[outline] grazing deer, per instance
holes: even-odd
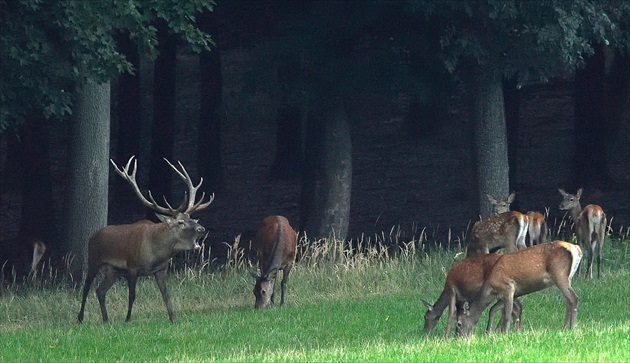
[[[168,164],[186,184],[188,188],[187,197],[177,209],[173,209],[164,197],[167,208],[158,205],[149,191],[149,201],[144,197],[136,182],[137,160],[132,156],[122,170],[111,160],[116,172],[130,183],[141,202],[154,211],[161,222],[155,223],[148,220],[142,220],[132,224],[107,226],[96,232],[88,242],[88,263],[87,274],[82,294],[82,300],[78,318],[79,323],[83,321],[85,305],[90,286],[100,269],[104,274],[104,279],[96,291],[104,323],[109,320],[105,304],[105,295],[120,275],[126,277],[129,289],[129,297],[126,321],[130,321],[132,308],[135,298],[136,283],[139,276],[153,274],[166,306],[170,321],[175,320],[166,286],[168,264],[173,256],[180,251],[199,249],[199,242],[206,229],[195,220],[190,218],[190,214],[207,208],[214,199],[214,194],[204,204],[205,192],[196,203],[196,194],[203,181],[194,186],[189,175],[180,162],[181,173],[175,166],[165,159]],[[132,161],[134,162],[131,175],[129,171]]]
[[[525,239],[525,245],[528,247],[542,243],[545,243],[547,239],[547,226],[545,218],[542,213],[535,211],[528,211],[526,215],[528,222],[528,227]],[[505,199],[495,199],[492,195],[485,194],[493,206],[493,211],[494,215],[510,211],[510,206],[513,202],[515,198],[515,193],[513,192]]]
[[[449,307],[449,312],[447,325],[445,333],[447,339],[450,335],[450,331],[456,320],[457,313],[461,313],[461,306],[464,301],[472,300],[476,297],[493,266],[501,255],[495,254],[486,254],[467,258],[454,264],[448,273],[443,291],[437,301],[432,305],[423,299],[422,301],[427,309],[424,317],[425,321],[424,330],[429,331],[433,330],[437,324],[445,308]],[[512,316],[516,330],[520,329],[520,323],[522,311],[522,304],[515,298]],[[487,332],[491,332],[493,318],[497,310],[501,307],[500,302],[491,308],[488,320]]]
[[[470,257],[481,254],[495,253],[502,248],[507,252],[513,252],[519,249],[526,248],[525,239],[528,228],[528,223],[527,216],[517,212],[507,210],[476,222],[473,226],[468,244],[466,257]],[[514,199],[514,193],[512,193],[505,202],[502,203],[496,200],[490,195],[486,195],[493,205],[501,211],[506,208],[509,209],[509,205]],[[507,207],[503,204],[507,203]]]
[[[288,220],[282,216],[267,216],[263,220],[261,225],[256,234],[254,241],[254,246],[257,250],[260,270],[260,276],[253,272],[251,273],[255,280],[255,286],[253,292],[255,296],[255,308],[257,309],[266,307],[274,303],[274,295],[275,283],[279,270],[283,270],[283,278],[281,284],[281,301],[280,306],[284,305],[286,286],[290,272],[294,264],[297,247],[297,236],[295,231],[290,225]]]
[[[571,286],[571,280],[579,265],[582,255],[580,247],[564,241],[555,241],[549,244],[542,244],[508,254],[501,255],[492,268],[477,297],[468,302],[464,303],[463,311],[458,317],[458,334],[462,336],[469,336],[484,310],[496,299],[503,303],[503,310],[499,328],[500,332],[509,332],[510,318],[512,312],[514,298],[545,289],[553,285],[557,286],[564,296],[566,309],[564,329],[572,329],[576,326],[577,318],[578,297]]]
[[[597,205],[591,204],[587,205],[584,209],[581,208],[580,199],[582,195],[582,188],[580,188],[575,195],[567,193],[562,189],[558,189],[563,198],[559,206],[559,210],[569,211],[574,224],[578,242],[580,246],[588,251],[588,262],[586,276],[588,279],[592,279],[592,268],[596,246],[598,255],[597,264],[597,277],[601,278],[601,264],[603,257],[602,253],[607,222],[606,216],[601,207]]]

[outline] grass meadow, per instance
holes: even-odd
[[[211,362],[215,361],[254,362],[394,362],[399,361],[444,362],[452,361],[630,362],[630,310],[627,305],[630,294],[630,239],[606,239],[603,278],[586,281],[581,274],[573,280],[573,286],[580,298],[577,329],[563,332],[564,302],[556,287],[521,298],[524,306],[522,332],[484,335],[485,315],[471,339],[444,339],[445,315],[434,332],[422,332],[424,311],[420,298],[434,302],[441,292],[446,274],[453,262],[463,258],[463,248],[455,243],[450,248],[432,247],[422,240],[400,243],[393,249],[384,248],[382,241],[392,237],[384,236],[372,243],[360,243],[352,248],[330,240],[300,241],[301,258],[292,272],[288,286],[286,306],[254,311],[253,280],[248,272],[254,268],[243,258],[243,252],[235,245],[225,265],[199,264],[170,272],[169,287],[178,320],[173,324],[169,322],[160,294],[152,278],[140,279],[131,323],[125,323],[127,288],[125,281],[118,282],[107,295],[110,322],[103,325],[95,293],[89,295],[84,324],[77,324],[76,317],[80,302],[80,291],[69,283],[35,283],[5,286],[0,297],[0,362],[147,362]]]

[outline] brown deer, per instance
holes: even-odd
[[[509,332],[510,318],[512,312],[514,299],[518,297],[556,285],[564,295],[566,308],[564,329],[572,329],[576,326],[577,318],[578,297],[571,286],[571,281],[579,265],[582,255],[580,247],[564,241],[555,241],[549,244],[541,244],[509,254],[500,255],[497,261],[492,268],[477,297],[464,304],[462,313],[458,317],[458,335],[463,336],[469,336],[484,310],[494,301],[498,300],[503,303],[502,317],[499,326],[500,332]]]
[[[535,211],[528,211],[526,215],[528,222],[528,227],[525,239],[525,245],[528,247],[546,242],[548,230],[545,218],[542,213]],[[510,206],[513,202],[515,198],[515,193],[513,192],[505,199],[497,199],[487,193],[486,195],[493,206],[493,214],[498,214],[507,212],[510,210]]]
[[[580,200],[583,190],[581,187],[575,195],[568,193],[562,189],[558,189],[563,198],[559,206],[559,210],[569,211],[573,221],[579,245],[588,252],[588,261],[586,275],[587,279],[592,279],[592,268],[596,246],[597,248],[597,277],[601,278],[601,265],[603,257],[602,253],[607,222],[606,216],[601,207],[597,205],[591,204],[587,205],[583,210],[581,207]]]
[[[512,211],[505,211],[476,222],[473,226],[469,240],[466,257],[470,257],[481,254],[494,253],[503,248],[507,252],[513,252],[519,249],[526,248],[525,241],[528,225],[527,216],[521,213]],[[496,209],[499,204],[499,210],[504,210],[505,206],[500,204],[490,195],[486,195]],[[515,197],[513,192],[507,199],[511,203]],[[509,202],[506,207],[509,209]]]
[[[501,255],[495,254],[486,254],[467,258],[454,264],[448,273],[443,291],[437,301],[432,305],[422,299],[422,301],[426,308],[424,330],[429,331],[433,330],[437,324],[444,310],[448,307],[449,309],[448,321],[445,333],[445,337],[449,338],[451,329],[456,320],[456,315],[461,312],[461,306],[464,301],[472,300],[476,297],[493,266]],[[516,330],[520,329],[520,323],[522,311],[522,304],[515,298],[512,316]],[[488,320],[487,332],[491,331],[493,318],[497,310],[502,306],[499,302],[491,308]]]
[[[170,320],[174,322],[175,318],[166,286],[168,264],[173,256],[180,251],[199,249],[199,241],[204,235],[206,229],[195,220],[190,218],[190,214],[207,208],[214,199],[214,194],[204,203],[205,192],[196,203],[196,192],[203,182],[202,178],[197,187],[193,185],[190,176],[180,162],[181,173],[175,166],[165,159],[168,164],[187,185],[189,194],[177,209],[173,209],[164,197],[167,207],[159,206],[149,191],[149,201],[144,197],[136,182],[137,160],[132,156],[122,170],[111,160],[116,172],[130,183],[141,202],[154,211],[161,222],[157,223],[147,220],[142,220],[132,224],[107,226],[96,232],[88,242],[88,267],[78,319],[79,323],[83,321],[85,305],[90,286],[99,271],[104,272],[104,279],[96,291],[104,323],[109,320],[105,304],[105,295],[120,275],[126,277],[129,289],[129,297],[126,321],[130,321],[132,308],[135,298],[135,290],[138,277],[153,274],[166,306]],[[133,171],[128,172],[133,160]]]
[[[255,308],[257,309],[266,307],[274,303],[274,295],[275,283],[279,270],[283,270],[283,278],[281,284],[281,307],[285,302],[285,293],[289,275],[295,261],[297,246],[297,237],[296,233],[285,217],[277,215],[278,216],[268,216],[264,218],[261,225],[256,234],[254,241],[254,246],[257,250],[260,272],[260,276],[252,272],[252,275],[255,279],[255,286],[253,292],[255,296]]]

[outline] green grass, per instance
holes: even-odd
[[[422,332],[424,309],[420,303],[421,297],[433,302],[441,292],[446,274],[458,251],[433,250],[429,258],[420,249],[394,257],[372,249],[334,257],[306,258],[294,269],[288,288],[287,305],[263,311],[253,311],[253,282],[246,267],[228,268],[222,272],[209,273],[190,269],[170,275],[169,285],[178,320],[174,325],[170,323],[153,279],[142,279],[139,283],[132,321],[125,323],[127,289],[124,283],[116,284],[108,294],[109,324],[102,324],[97,301],[93,293],[89,296],[84,324],[75,323],[79,305],[79,291],[67,288],[6,290],[0,298],[0,362],[27,361],[99,362],[106,361],[175,361],[179,362],[242,361],[306,362],[319,361],[449,361],[630,362],[630,313],[626,301],[630,296],[629,277],[630,241],[611,241],[606,244],[604,274],[601,280],[586,281],[582,276],[575,278],[573,285],[580,298],[577,330],[563,332],[564,302],[556,287],[524,297],[523,330],[517,333],[484,335],[482,331],[484,319],[471,339],[443,339],[445,318],[431,334]]]

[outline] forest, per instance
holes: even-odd
[[[393,234],[404,240],[423,234],[440,243],[453,240],[465,242],[470,222],[489,215],[492,207],[485,194],[503,198],[515,190],[514,210],[544,212],[554,228],[563,228],[564,212],[559,210],[559,187],[571,192],[584,188],[584,201],[601,205],[608,217],[611,234],[619,233],[630,221],[630,3],[621,0],[499,1],[416,0],[400,1],[262,1],[222,0],[148,1],[0,1],[0,261],[8,261],[2,268],[28,269],[35,240],[44,242],[51,263],[62,265],[69,254],[75,256],[73,269],[81,269],[89,237],[106,225],[158,219],[140,203],[129,184],[115,173],[109,159],[122,166],[134,155],[138,161],[138,185],[143,193],[177,206],[187,189],[163,159],[184,164],[195,185],[203,178],[198,194],[215,195],[210,207],[195,215],[208,232],[205,242],[218,260],[236,237],[246,241],[265,215],[285,215],[297,231],[312,238],[334,237],[348,241]]]

